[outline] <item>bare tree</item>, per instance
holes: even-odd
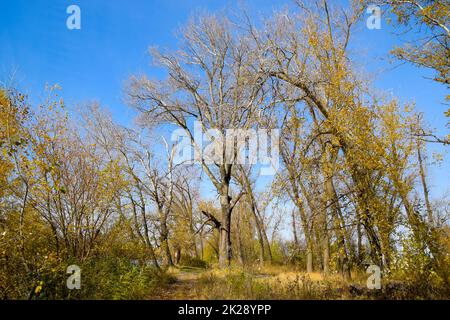
[[[183,32],[183,43],[182,50],[174,54],[153,51],[153,56],[159,64],[167,70],[169,76],[166,81],[149,80],[145,78],[132,78],[129,90],[132,104],[140,110],[147,120],[160,124],[173,124],[184,131],[197,152],[202,153],[198,160],[220,196],[221,214],[219,261],[221,267],[229,265],[232,257],[230,228],[232,211],[240,196],[233,197],[230,184],[237,151],[233,144],[227,145],[224,138],[215,141],[216,151],[214,161],[208,161],[203,155],[201,148],[195,138],[191,120],[201,121],[202,130],[213,129],[221,136],[225,137],[227,129],[242,129],[251,127],[256,108],[263,102],[263,79],[251,70],[253,56],[249,41],[242,37],[235,37],[229,21],[212,16],[202,18],[190,24]]]

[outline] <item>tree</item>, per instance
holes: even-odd
[[[153,81],[146,78],[132,78],[129,93],[133,105],[137,107],[146,118],[159,124],[172,124],[183,130],[197,152],[203,152],[194,137],[191,120],[200,121],[202,130],[213,129],[216,133],[213,156],[208,159],[203,154],[197,159],[216,189],[220,197],[221,213],[219,263],[222,268],[230,264],[232,256],[231,235],[231,217],[232,211],[240,196],[233,197],[230,184],[237,151],[234,145],[227,145],[225,137],[228,129],[245,129],[251,127],[256,108],[263,100],[263,79],[250,71],[252,56],[248,41],[242,37],[236,37],[231,29],[229,21],[212,16],[202,18],[190,24],[183,32],[183,50],[175,54],[153,51],[153,58],[168,71],[169,76],[166,81]]]
[[[114,209],[111,204],[120,191],[121,186],[120,169],[114,161],[103,162],[103,155],[93,140],[81,137],[80,132],[75,131],[68,120],[62,102],[54,102],[38,114],[32,130],[32,163],[27,173],[33,181],[30,191],[30,204],[52,228],[54,235],[56,251],[64,255],[82,260],[86,259],[92,252],[100,235],[106,228]]]
[[[260,254],[259,259],[262,266],[266,260],[266,251],[267,253],[267,259],[270,264],[272,261],[272,254],[268,238],[267,233],[261,213],[260,209],[261,205],[258,201],[257,197],[254,191],[254,182],[252,183],[250,176],[252,169],[251,165],[246,168],[246,166],[240,165],[236,171],[236,181],[240,184],[241,188],[245,193],[245,198],[252,216],[255,226],[257,233],[260,250],[259,249]]]
[[[380,3],[388,6],[388,7],[397,18],[397,23],[406,26],[411,33],[418,29],[421,35],[419,39],[415,39],[404,46],[395,48],[391,53],[396,57],[401,60],[409,62],[420,67],[424,67],[432,69],[436,71],[435,81],[450,86],[450,80],[450,2],[445,0],[444,1],[432,0],[381,0]]]
[[[121,174],[124,178],[125,183],[118,199],[117,207],[124,219],[131,219],[133,226],[130,231],[132,238],[136,239],[145,247],[144,254],[144,263],[149,258],[155,267],[160,271],[160,264],[154,247],[158,245],[154,240],[156,231],[155,220],[150,211],[155,199],[150,199],[150,194],[154,195],[155,185],[151,186],[154,180],[158,181],[158,175],[154,175],[157,171],[153,162],[153,154],[143,140],[146,136],[139,135],[139,131],[122,127],[114,123],[110,114],[100,108],[99,104],[89,105],[83,114],[86,128],[98,146],[102,148],[106,154],[109,161],[117,163],[121,169]]]
[[[393,49],[390,53],[399,60],[407,62],[419,67],[427,68],[435,71],[434,81],[445,85],[450,89],[450,2],[447,0],[379,0],[377,3],[386,7],[396,18],[397,25],[403,26],[407,29],[402,33],[413,34],[417,35],[408,42]],[[430,141],[441,143],[447,146],[450,142],[450,136],[443,138],[437,137],[431,133],[424,133],[420,136],[424,139],[433,139]],[[360,0],[363,6],[374,3],[372,1]],[[450,108],[445,113],[446,117],[450,117]],[[450,95],[446,95],[446,101],[450,101]]]
[[[395,201],[401,200],[409,226],[417,237],[422,239],[431,251],[434,242],[423,235],[427,233],[420,215],[414,210],[409,197],[411,191],[409,179],[406,175],[410,158],[410,146],[405,135],[411,120],[401,115],[397,101],[384,101],[371,93],[370,86],[359,78],[353,70],[347,50],[353,28],[359,17],[361,11],[331,11],[327,1],[317,1],[313,6],[298,2],[302,13],[297,15],[280,14],[266,23],[264,32],[260,32],[249,23],[246,30],[253,39],[258,72],[272,79],[280,104],[302,104],[307,112],[303,117],[310,122],[317,134],[310,134],[318,144],[320,154],[324,193],[323,203],[329,212],[325,217],[332,221],[339,248],[341,265],[345,265],[350,253],[349,233],[345,231],[345,220],[339,200],[353,194],[351,199],[356,201],[355,220],[362,224],[369,244],[372,261],[380,266],[389,264],[391,229],[381,228],[386,225],[392,225],[396,210]],[[350,178],[349,192],[342,195],[337,194],[334,180],[342,174]],[[383,192],[393,190],[392,204],[386,201]],[[285,155],[286,163],[290,163],[294,154]],[[379,132],[392,132],[383,137]],[[295,163],[290,167],[298,168],[299,164]],[[326,218],[321,224],[326,227]],[[437,250],[432,254],[437,257]]]

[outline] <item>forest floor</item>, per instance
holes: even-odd
[[[212,267],[207,269],[184,266],[170,268],[166,273],[170,276],[170,280],[156,288],[148,298],[152,300],[226,300],[231,299],[235,300],[286,299],[316,300],[331,299],[446,299],[450,296],[448,288],[439,287],[392,279],[383,281],[381,290],[370,289],[367,284],[368,276],[365,272],[352,273],[351,280],[345,280],[337,274],[325,276],[320,273],[307,273],[290,266],[270,265],[272,266],[242,268],[237,266],[227,269],[219,269]]]
[[[158,300],[186,300],[207,299],[211,298],[205,288],[205,283],[211,282],[212,278],[214,282],[218,281],[227,282],[231,275],[238,273],[242,274],[243,270],[232,270],[226,271],[214,269],[207,269],[183,266],[184,267],[171,268],[169,272],[173,279],[170,283],[163,286],[157,290],[156,294],[152,295],[151,299]],[[292,270],[287,270],[276,268],[265,268],[263,269],[246,270],[245,274],[249,276],[256,281],[261,283],[268,284],[275,283],[286,284],[306,275],[311,282],[319,282],[323,280],[321,273],[314,273],[308,274]]]
[[[426,286],[401,280],[384,280],[381,290],[370,289],[367,284],[368,277],[366,273],[352,273],[351,280],[345,280],[340,276],[336,274],[325,276],[320,273],[307,273],[290,266],[272,266],[245,268],[234,267],[224,270],[213,268],[205,269],[185,266],[171,268],[167,270],[170,280],[156,288],[148,298],[152,300],[256,300],[264,299],[269,300],[304,300],[379,299],[446,299],[450,296],[448,288],[438,287],[428,284]]]
[[[184,299],[188,300],[193,299],[199,299],[196,289],[199,279],[206,271],[205,269],[192,267],[182,267],[180,268],[171,270],[171,274],[174,278],[174,282],[167,285],[160,289],[155,296],[151,297],[151,299],[160,300],[180,300]]]

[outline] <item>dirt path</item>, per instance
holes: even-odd
[[[195,289],[197,282],[200,277],[205,271],[204,269],[183,267],[175,274],[176,280],[174,283],[168,285],[160,290],[156,296],[152,297],[152,299],[161,300],[168,300],[199,299],[198,294]]]

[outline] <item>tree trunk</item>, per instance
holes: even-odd
[[[147,223],[145,202],[143,202],[143,197],[141,192],[140,194],[141,206],[140,204],[141,213],[142,223],[144,227],[144,232],[143,236],[147,249],[150,253],[150,257],[155,267],[159,270],[161,269],[159,264],[152,244],[149,237],[149,231]],[[139,224],[137,224],[137,228],[139,229]],[[134,200],[133,202],[133,207],[134,205]]]
[[[238,255],[239,263],[242,267],[244,264],[244,260],[245,262],[244,255],[244,251],[242,238],[241,229],[242,228],[238,227],[242,225],[242,221],[241,212],[239,212],[238,217],[238,224],[235,229],[236,235],[237,233],[238,249]]]
[[[263,222],[261,221],[259,216],[258,211],[256,200],[254,196],[251,184],[248,176],[246,172],[242,169],[241,176],[241,182],[247,193],[247,197],[250,204],[251,209],[255,224],[258,234],[258,238],[260,249],[259,256],[260,264],[264,266],[265,258],[265,244],[267,241],[267,251],[269,258],[269,262],[273,261],[272,260],[272,256],[269,242],[263,226]]]
[[[229,182],[223,184],[222,191],[220,198],[221,210],[221,224],[219,232],[219,268],[225,268],[231,266],[232,253],[231,230],[230,228],[231,224],[231,211],[232,213],[231,200],[229,194]]]
[[[161,218],[161,224],[160,228],[161,236],[161,245],[164,253],[167,266],[174,266],[174,265],[170,249],[169,242],[168,241],[169,233],[167,225],[167,216],[166,214],[161,212],[160,214]]]
[[[331,210],[331,214],[334,224],[335,232],[338,245],[339,268],[342,276],[345,280],[349,280],[351,277],[348,254],[346,246],[345,235],[345,221],[341,217],[342,215],[340,211],[339,205],[339,201],[338,196],[334,187],[332,178],[332,174],[326,174],[325,188],[326,192],[325,193],[329,200],[327,206]],[[332,156],[332,163],[333,165],[336,159],[336,154]]]
[[[181,253],[182,251],[180,246],[177,246],[175,250],[175,264],[177,264],[178,265],[181,259]]]
[[[364,251],[363,253],[362,237],[362,233],[360,220],[357,217],[357,263],[358,267],[363,261]]]
[[[261,226],[261,229],[264,241],[266,246],[266,250],[268,258],[268,262],[271,263],[272,263],[273,258],[272,255],[271,245],[269,241],[265,227],[263,222],[259,215],[258,215]]]
[[[295,212],[294,210],[291,211],[292,223],[293,235],[294,239],[294,243],[297,250],[299,247],[299,242],[297,234],[297,229],[296,225]]]
[[[247,177],[244,177],[247,179],[246,184],[247,193],[251,195],[249,197],[251,209],[258,235],[258,240],[260,247],[260,264],[264,266],[265,256],[265,246],[263,232],[261,223],[257,212],[255,200],[250,186],[249,185]],[[270,252],[270,247],[269,250]]]
[[[264,265],[265,255],[265,245],[263,236],[261,228],[258,217],[255,211],[253,211],[253,214],[258,234],[258,240],[260,248],[260,249],[259,255],[260,265]]]
[[[313,245],[311,239],[308,241],[307,241],[306,260],[306,270],[308,273],[312,273],[313,271]]]
[[[434,224],[433,219],[433,215],[431,205],[429,199],[429,194],[428,187],[426,181],[426,177],[421,148],[419,141],[417,143],[417,151],[419,167],[420,174],[423,190],[426,207],[428,218],[428,222],[432,225]]]
[[[328,231],[325,223],[325,227],[323,230],[322,238],[323,262],[323,272],[325,275],[329,274],[329,259],[330,255],[329,250],[329,242]]]

